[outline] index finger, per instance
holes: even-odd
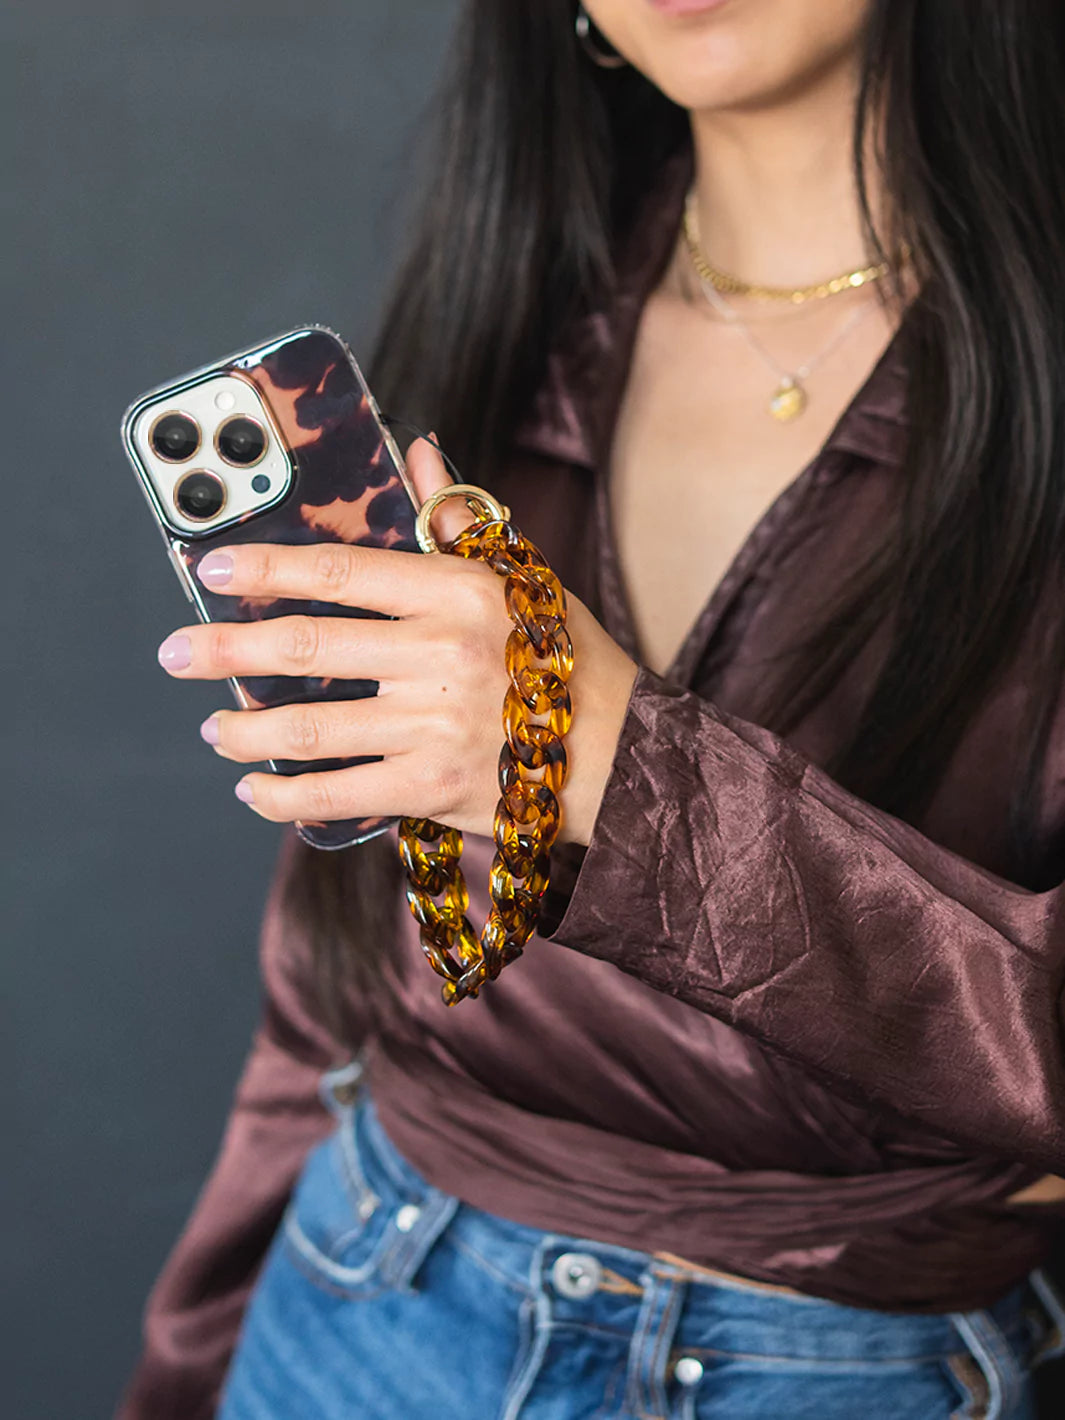
[[[195,574],[210,590],[229,595],[318,600],[401,616],[415,614],[441,597],[455,572],[440,565],[447,559],[441,554],[413,552],[337,543],[298,545],[252,543],[213,549],[199,562]]]

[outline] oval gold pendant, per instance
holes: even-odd
[[[769,403],[769,412],[777,422],[789,422],[802,413],[807,403],[807,397],[802,387],[795,380],[786,378],[780,382]]]

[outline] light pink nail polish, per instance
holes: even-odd
[[[236,795],[243,803],[248,804],[253,803],[253,792],[250,786],[243,779],[235,785],[234,791]]]
[[[191,645],[190,638],[184,634],[176,634],[167,638],[160,646],[157,653],[159,662],[166,670],[179,670],[187,668],[191,661]]]
[[[233,569],[233,559],[229,554],[218,551],[212,551],[201,560],[197,568],[197,574],[202,582],[209,587],[218,587],[223,586],[231,580]]]
[[[220,741],[220,733],[218,721],[216,716],[212,714],[200,724],[200,733],[203,739],[210,745],[217,745]]]

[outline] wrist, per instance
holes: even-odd
[[[573,724],[568,739],[570,761],[566,784],[561,793],[562,816],[558,842],[586,846],[590,843],[596,819],[612,772],[618,745],[639,667],[612,642],[615,653],[592,694],[583,693],[584,687],[575,671]]]

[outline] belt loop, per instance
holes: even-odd
[[[1065,1355],[1065,1302],[1054,1283],[1044,1269],[1039,1268],[1030,1272],[1028,1280],[1049,1318],[1050,1328],[1047,1336],[1037,1349],[1031,1363],[1033,1367],[1046,1361]]]
[[[951,1314],[951,1319],[988,1385],[987,1410],[977,1413],[980,1420],[1006,1420],[1019,1408],[1024,1396],[1025,1373],[1002,1331],[988,1311],[979,1309],[968,1312]]]
[[[643,1297],[630,1345],[625,1406],[640,1420],[667,1420],[669,1403],[666,1390],[668,1366],[674,1337],[688,1285],[687,1281],[674,1271],[661,1271],[649,1266],[639,1279],[643,1289]]]
[[[319,1100],[339,1121],[350,1116],[361,1092],[365,1068],[366,1051],[362,1051],[359,1055],[343,1065],[325,1072],[320,1077],[318,1087]]]

